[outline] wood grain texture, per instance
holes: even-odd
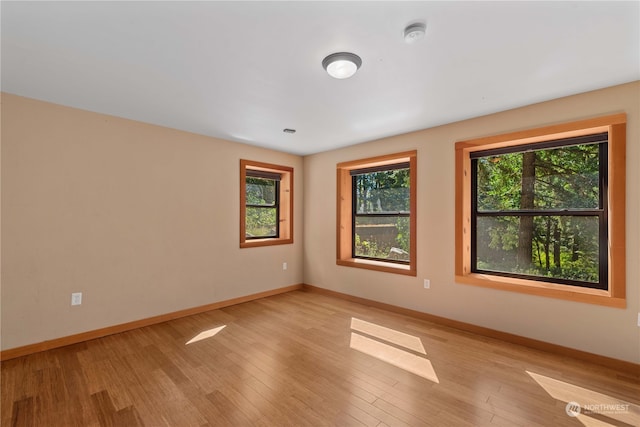
[[[302,286],[305,291],[318,293],[343,299],[365,305],[436,323],[445,327],[450,327],[482,336],[507,342],[554,354],[584,361],[617,370],[628,372],[635,377],[640,377],[640,365],[629,362],[554,344],[496,330],[472,324],[458,321],[414,310],[346,294],[306,284]]]
[[[600,414],[593,420],[616,425],[633,425],[640,394],[639,376],[562,356],[555,355],[461,331],[410,316],[316,292],[294,291],[193,315],[3,362],[1,369],[1,424],[9,426],[250,426],[479,426],[483,425],[580,426],[581,422],[566,415],[564,402],[551,396],[529,373],[566,384],[569,390],[586,389],[630,404],[630,410],[618,418]],[[406,371],[373,354],[351,348],[351,334],[359,334],[384,346],[429,360],[439,381],[435,382]],[[190,344],[184,344],[199,333],[225,325],[215,336]],[[410,335],[410,342],[421,341],[425,352],[404,347]],[[395,330],[402,339],[392,338]]]
[[[0,361],[7,360],[51,349],[74,344],[155,324],[232,305],[238,304],[278,294],[300,289],[302,288],[302,284],[298,284],[249,295],[204,305],[156,316],[85,332],[42,342],[5,350],[0,352]]]

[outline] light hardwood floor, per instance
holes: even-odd
[[[316,293],[295,291],[3,362],[1,370],[1,426],[353,426],[567,426],[640,425],[640,380],[634,375],[466,333],[424,321]],[[577,417],[567,416],[566,407],[569,400],[583,405]],[[185,344],[203,332],[203,340]]]

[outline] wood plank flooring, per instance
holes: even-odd
[[[1,426],[379,426],[573,426],[640,425],[640,381],[638,376],[466,333],[424,321],[324,295],[295,291],[3,362],[1,369]],[[569,416],[565,408],[570,400],[583,406],[577,416]],[[209,337],[185,344],[207,330]]]

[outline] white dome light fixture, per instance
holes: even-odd
[[[419,40],[423,38],[426,32],[426,23],[422,22],[417,22],[407,26],[404,30],[404,39],[407,44],[412,44]]]
[[[339,52],[327,56],[322,62],[323,67],[331,77],[338,79],[345,79],[353,76],[363,63],[360,57],[352,53],[344,52]]]

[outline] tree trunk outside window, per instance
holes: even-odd
[[[525,215],[520,217],[517,261],[519,269],[527,270],[532,267],[532,246],[534,227],[534,217],[529,215]],[[527,152],[523,154],[521,194],[520,209],[534,209],[534,203],[535,162],[536,156],[536,152]]]

